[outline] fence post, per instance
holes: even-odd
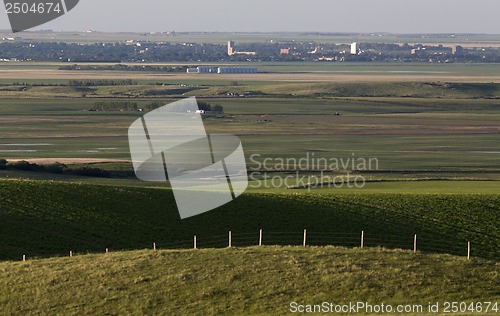
[[[228,246],[230,249],[232,246],[232,233],[230,229],[228,239],[229,239]]]
[[[263,232],[262,228],[260,228],[259,235],[259,246],[262,246],[262,242]]]
[[[109,249],[108,248],[105,249],[107,254],[108,252],[109,254]]]
[[[74,256],[73,255],[72,251],[70,251],[69,254],[70,257]]]
[[[23,261],[26,261],[26,255],[23,255]]]
[[[471,244],[469,240],[468,242],[468,246],[467,259],[470,260],[471,246]]]
[[[303,242],[303,247],[306,247],[306,241],[307,231],[308,230],[304,229]]]
[[[364,231],[362,231],[361,234],[361,248],[364,248]]]
[[[194,237],[194,249],[197,249],[197,238],[195,234]]]
[[[417,251],[417,234],[415,234],[414,237],[414,245],[413,250],[415,254]]]
[[[156,243],[153,243],[153,250],[156,251]]]

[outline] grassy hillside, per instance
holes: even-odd
[[[365,302],[374,305],[383,303],[394,308],[399,304],[421,305],[425,313],[429,303],[440,303],[441,313],[444,301],[486,302],[498,302],[500,295],[498,291],[498,263],[482,260],[469,260],[448,255],[434,255],[378,249],[347,249],[328,247],[301,248],[297,247],[254,247],[239,249],[220,249],[154,252],[150,250],[38,260],[23,262],[0,262],[0,310],[7,314],[78,315],[84,314],[117,315],[131,314],[184,315],[190,314],[209,315],[280,315],[289,313],[291,302],[306,304]]]
[[[458,99],[465,98],[469,99],[474,98],[496,98],[500,96],[500,84],[492,83],[450,83],[430,82],[426,83],[414,82],[391,83],[383,82],[357,83],[309,83],[270,85],[247,87],[239,87],[239,93],[243,93],[246,91],[258,90],[257,94],[285,96],[336,97],[401,97],[424,98],[439,98]],[[203,91],[196,91],[196,95],[203,95]],[[218,89],[229,89],[226,87],[222,87]],[[215,92],[208,89],[211,93]],[[232,87],[233,90],[238,88]]]
[[[141,85],[108,86],[92,87],[56,86],[0,86],[0,91],[3,97],[16,98],[63,98],[105,97],[109,98],[124,97],[181,98],[186,96],[207,97],[225,96],[228,94],[244,95],[256,97],[311,97],[393,97],[416,98],[461,99],[498,99],[500,95],[500,84],[494,83],[469,83],[415,82],[352,82],[316,83],[248,82],[244,81],[235,85],[226,82],[215,85],[211,84],[205,85],[169,85],[163,86]]]
[[[264,230],[264,244],[302,245],[303,228],[308,228],[308,245],[340,245],[354,247],[360,245],[360,231],[365,231],[365,245],[369,247],[380,245],[390,247],[413,249],[413,235],[418,234],[418,246],[419,250],[466,255],[467,241],[472,242],[472,255],[499,260],[498,243],[500,232],[498,215],[500,208],[500,195],[471,194],[338,194],[331,190],[319,190],[310,192],[301,190],[250,191],[234,201],[213,211],[181,221],[175,206],[172,192],[166,189],[121,187],[39,181],[0,180],[0,259],[10,259],[19,260],[24,254],[29,257],[67,254],[69,250],[79,253],[88,251],[101,253],[105,249],[136,249],[151,248],[153,241],[161,248],[192,247],[193,234],[198,236],[198,247],[226,247],[228,229],[233,231],[233,246],[255,245],[258,240],[258,231],[261,224]]]

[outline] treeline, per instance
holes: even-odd
[[[143,111],[147,112],[152,111],[163,106],[167,104],[167,102],[161,102],[157,101],[141,105],[136,102],[126,101],[98,101],[100,102],[95,102],[93,106],[89,111],[93,112],[96,111],[104,111],[102,112],[111,111]],[[223,106],[217,104],[213,105],[207,102],[198,101],[198,108],[206,112],[213,113],[223,113],[224,111]]]
[[[90,71],[94,70],[101,71],[122,71],[161,72],[186,72],[188,66],[177,66],[143,65],[126,65],[122,64],[110,65],[84,65],[72,64],[74,65],[61,66],[57,69],[62,70],[83,70]]]
[[[182,61],[191,62],[197,62],[201,60],[212,61],[217,61],[222,60],[227,57],[227,49],[224,45],[216,44],[193,44],[187,45],[171,43],[141,43],[142,47],[137,46],[124,43],[95,43],[82,45],[78,43],[48,42],[28,42],[15,41],[11,42],[0,42],[0,58],[22,60],[45,61],[67,61],[73,63],[96,62],[116,63],[133,62],[178,62]]]
[[[93,106],[89,111],[138,111],[142,109],[147,108],[147,105],[143,108],[139,106],[137,102],[123,101],[98,101],[100,102],[95,102]]]
[[[111,173],[109,171],[99,168],[94,168],[86,166],[75,168],[70,168],[63,164],[57,163],[46,165],[41,165],[34,163],[30,163],[26,161],[8,162],[4,159],[0,159],[0,170],[17,170],[24,171],[41,172],[45,172],[57,174],[71,174],[80,176],[99,177],[110,177]]]
[[[79,82],[74,82],[77,80],[70,80],[70,82],[66,83],[33,83],[14,81],[16,82],[4,82],[0,83],[0,86],[9,86],[30,87],[42,87],[49,86],[53,87],[68,86],[71,84],[76,86],[81,83]],[[156,82],[152,83],[148,83],[144,85],[157,86],[163,86],[167,85],[166,83],[162,82]],[[93,83],[89,80],[84,80],[86,81],[81,81],[82,84],[87,83],[92,84]],[[132,85],[137,85],[138,83],[136,82],[132,82]],[[101,82],[95,82],[100,85]],[[118,85],[122,85],[120,84],[115,84],[115,86]],[[116,83],[120,83],[123,81],[120,81]]]
[[[41,86],[65,86],[65,84],[44,83],[31,83],[23,82],[15,81],[17,82],[7,83],[0,83],[0,86],[18,86],[23,87],[34,86],[32,87]]]
[[[202,110],[206,112],[219,113],[224,113],[223,106],[217,104],[213,105],[212,105],[209,103],[201,101],[198,101],[198,106],[200,110]]]
[[[500,48],[495,47],[483,48],[464,48],[462,53],[453,55],[450,48],[437,45],[406,44],[372,43],[360,43],[361,54],[355,55],[349,54],[350,46],[346,44],[324,43],[305,41],[242,43],[237,43],[235,49],[239,51],[254,51],[257,55],[239,55],[227,56],[227,44],[189,43],[178,44],[170,43],[140,42],[140,46],[124,43],[96,43],[84,45],[74,43],[34,42],[0,42],[0,59],[8,59],[39,61],[63,61],[73,64],[89,62],[95,63],[102,62],[119,64],[119,66],[98,65],[96,69],[123,70],[131,71],[140,70],[145,71],[141,66],[129,68],[120,64],[128,62],[152,63],[161,62],[185,62],[190,64],[203,62],[252,61],[311,61],[329,60],[358,62],[362,61],[373,62],[381,61],[430,62],[469,62],[492,63],[500,62]],[[162,66],[150,66],[149,71],[175,71],[180,70],[156,68]],[[281,48],[291,48],[290,53],[280,55]],[[419,50],[415,55],[411,53],[412,49]],[[68,69],[77,69],[70,65]]]
[[[131,85],[135,85],[138,83],[129,79],[120,80],[98,79],[88,79],[86,80],[69,80],[68,82],[68,86],[84,87],[95,86],[110,86]]]

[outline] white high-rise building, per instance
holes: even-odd
[[[234,48],[234,42],[232,41],[228,41],[228,56],[231,56],[235,53]]]
[[[357,55],[359,51],[359,46],[357,42],[353,42],[351,45],[351,54]]]

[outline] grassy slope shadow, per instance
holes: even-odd
[[[497,243],[499,238],[497,214],[500,206],[500,196],[472,196],[362,195],[309,194],[305,192],[247,194],[220,208],[189,219],[180,220],[171,191],[164,189],[134,188],[58,183],[38,181],[0,181],[0,259],[20,259],[22,255],[33,256],[65,255],[71,250],[75,252],[103,252],[105,248],[116,249],[140,249],[152,247],[154,241],[159,248],[192,247],[192,237],[197,234],[199,247],[223,247],[227,245],[227,233],[230,228],[233,233],[233,246],[257,245],[258,239],[258,229],[262,224],[265,244],[284,244],[301,245],[303,228],[308,228],[308,243],[315,245],[332,245],[358,246],[361,229],[365,231],[367,246],[384,246],[411,249],[413,244],[412,238],[414,233],[419,234],[422,245],[429,244],[428,250],[465,255],[464,241],[471,240],[474,246],[474,255],[498,259]]]

